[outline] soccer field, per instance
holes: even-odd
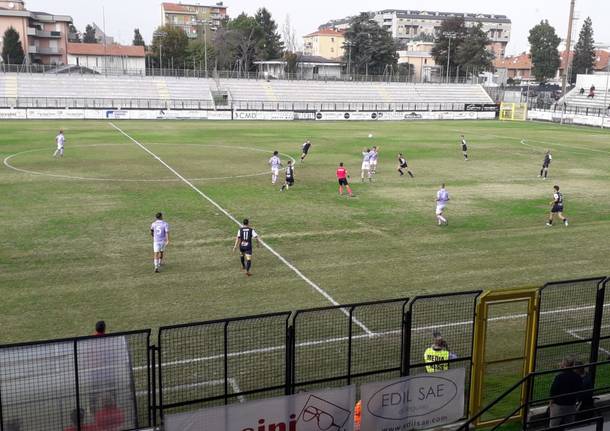
[[[610,133],[594,129],[533,123],[467,122],[340,122],[116,122],[122,133],[107,122],[0,122],[0,182],[3,228],[0,256],[0,343],[87,334],[96,320],[105,319],[111,331],[145,328],[177,323],[352,302],[475,289],[494,289],[538,285],[547,281],[608,274],[610,249]],[[238,254],[231,252],[238,225],[229,217],[248,218],[269,248],[254,249],[253,278],[241,273]],[[271,184],[267,159],[278,149],[285,164],[289,156],[298,159],[305,138],[314,144],[305,163],[295,165],[296,186],[284,194]],[[153,273],[150,224],[159,210],[171,225],[171,240],[162,274]],[[561,186],[571,226],[544,227],[555,183]],[[370,145],[381,146],[378,172],[372,184],[359,182],[361,150]],[[450,226],[438,228],[434,215],[436,191],[444,181],[452,198],[447,210]],[[349,170],[355,198],[338,197],[335,170],[341,160]],[[396,153],[404,152],[416,178],[400,177],[396,171]],[[53,159],[54,137],[61,126],[66,132],[65,158]],[[554,153],[548,181],[537,177],[546,148]],[[467,136],[471,161],[464,162],[458,141],[461,133]]]

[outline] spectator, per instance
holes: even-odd
[[[576,392],[582,391],[582,381],[579,375],[575,373],[572,369],[566,369],[574,366],[575,362],[572,357],[567,357],[561,362],[560,366],[563,370],[556,376],[551,386],[550,393],[551,400],[549,405],[550,427],[555,427],[574,422],[577,409],[576,405],[581,395]]]
[[[102,321],[98,321],[95,326],[95,333],[92,335],[97,336],[105,336],[106,334],[106,325],[105,321],[101,320]]]
[[[595,87],[593,84],[590,88],[590,89],[589,93],[587,97],[590,98],[594,98],[595,96]]]
[[[74,409],[71,413],[70,417],[71,419],[71,425],[63,431],[78,431],[79,415],[79,409]],[[97,429],[94,426],[89,424],[83,424],[83,420],[85,416],[84,410],[81,407],[80,412],[81,431],[93,431]]]
[[[124,415],[120,408],[116,404],[112,396],[107,396],[104,400],[101,409],[95,413],[95,425],[97,431],[120,431],[124,422]]]
[[[594,387],[592,379],[586,367],[576,368],[575,371],[581,379],[582,383],[582,390],[587,392],[584,392],[579,396],[580,403],[578,410],[577,420],[585,420],[594,417],[594,404],[593,391]],[[583,362],[576,362],[575,366],[582,366]]]
[[[582,86],[579,91],[580,96],[581,95],[584,95],[585,91],[585,90]]]
[[[445,371],[449,369],[449,364],[445,362],[450,359],[450,354],[445,341],[439,332],[435,331],[433,334],[434,340],[433,344],[424,352],[424,362],[427,364],[425,368],[427,373],[432,373],[440,371]]]
[[[354,431],[360,431],[361,427],[361,407],[362,401],[360,400],[356,403],[354,411]]]

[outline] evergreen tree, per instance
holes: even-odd
[[[188,37],[182,28],[166,25],[158,28],[155,32],[153,38],[151,48],[153,55],[153,60],[157,66],[165,68],[183,68],[188,58],[188,50],[189,42]],[[163,64],[160,63],[162,57]]]
[[[2,51],[2,58],[5,64],[21,64],[24,62],[25,56],[22,44],[20,40],[19,33],[13,27],[9,27],[5,32],[3,36]]]
[[[571,84],[575,82],[577,74],[592,74],[597,56],[596,54],[593,35],[592,21],[589,16],[584,22],[579,37],[578,41],[575,46],[570,79]]]
[[[555,76],[560,66],[560,56],[557,48],[562,40],[557,35],[554,28],[548,22],[548,20],[544,20],[531,29],[528,39],[530,46],[531,57],[533,66],[532,71],[537,81],[544,83]]]
[[[145,46],[145,43],[143,38],[138,28],[135,28],[134,31],[134,35],[132,45],[135,46]]]
[[[82,42],[80,33],[77,29],[73,24],[69,24],[68,41],[72,43],[80,43]]]
[[[83,36],[83,43],[97,43],[96,35],[96,31],[95,30],[92,26],[88,24],[85,29],[85,32]]]
[[[264,32],[255,18],[244,13],[242,13],[228,23],[228,33],[231,50],[234,54],[235,63],[239,65],[241,72],[249,72],[254,70],[254,61],[256,57],[256,53],[260,50],[263,45],[264,37]]]
[[[350,68],[350,72],[358,74],[383,74],[388,66],[393,69],[397,64],[398,56],[396,49],[396,44],[389,32],[384,29],[375,21],[371,19],[369,13],[362,13],[351,20],[350,26],[345,33],[345,42],[344,46],[345,52],[344,60],[351,61]]]
[[[442,22],[434,43],[431,53],[436,63],[446,69],[449,58],[449,71],[456,71],[459,63],[457,53],[458,49],[466,37],[467,33],[463,17],[453,17]]]
[[[493,58],[496,56],[487,48],[491,42],[486,33],[483,31],[481,22],[480,23],[468,29],[465,37],[460,45],[458,45],[455,52],[456,62],[460,67],[462,74],[467,70],[480,71],[488,70],[491,66]]]
[[[269,11],[265,8],[261,8],[257,12],[254,18],[262,30],[262,42],[257,53],[257,59],[262,61],[280,59],[282,56],[284,49],[284,45],[278,32],[277,31],[278,27],[276,23],[273,19]]]

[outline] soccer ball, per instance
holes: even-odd
[[[369,134],[368,137],[369,139],[373,138],[373,134]]]

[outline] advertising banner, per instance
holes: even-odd
[[[27,118],[30,119],[84,119],[85,117],[84,109],[27,109]]]
[[[388,381],[366,384],[361,387],[362,398],[361,413],[361,429],[368,431],[384,431],[388,430],[397,431],[420,430],[449,424],[457,421],[464,416],[465,368],[406,377]]]
[[[280,397],[205,409],[194,412],[174,414],[166,416],[165,427],[166,431],[244,431],[267,430],[304,431],[353,431],[354,420],[353,415],[355,403],[355,386],[351,385],[340,389],[303,393],[290,396]]]
[[[25,109],[0,109],[0,119],[26,119],[27,110]]]
[[[282,121],[291,121],[295,119],[295,115],[293,111],[234,111],[234,120],[259,120]]]

